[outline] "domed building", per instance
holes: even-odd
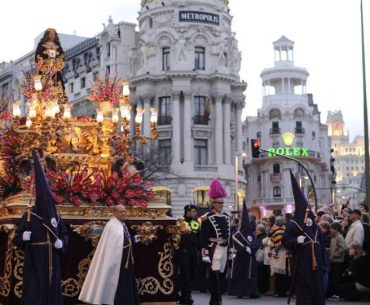
[[[330,176],[329,168],[330,160],[330,145],[328,141],[328,127],[321,123],[318,107],[313,101],[313,95],[306,92],[306,85],[309,74],[306,69],[294,65],[294,42],[283,36],[273,43],[274,55],[274,67],[265,69],[261,72],[263,94],[262,101],[262,106],[258,111],[257,117],[247,117],[244,127],[248,134],[247,143],[250,143],[251,139],[258,139],[263,150],[258,159],[248,159],[245,165],[247,173],[248,188],[247,197],[251,207],[264,216],[267,210],[282,209],[288,212],[292,211],[294,204],[291,187],[289,171],[293,172],[298,179],[305,193],[314,205],[309,178],[301,166],[297,163],[275,154],[283,155],[296,158],[307,168],[315,185],[319,206],[329,205],[331,201]]]
[[[149,110],[153,105],[159,109],[158,123],[159,137],[154,146],[142,148],[157,152],[158,163],[163,167],[163,179],[161,183],[170,193],[174,214],[181,214],[183,205],[193,202],[200,207],[206,208],[209,203],[207,190],[211,179],[218,178],[222,180],[228,192],[226,206],[231,209],[234,205],[235,181],[234,159],[236,154],[242,151],[242,131],[241,112],[245,105],[243,93],[248,85],[240,80],[239,75],[241,56],[235,36],[231,29],[232,18],[228,8],[228,1],[219,0],[183,1],[153,1],[142,1],[142,8],[138,18],[139,24],[138,42],[136,48],[132,50],[132,59],[133,75],[130,80],[133,103],[145,109],[143,127],[144,133],[149,134]],[[239,200],[244,196],[245,183],[241,166],[238,186]]]

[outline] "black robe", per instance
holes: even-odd
[[[260,248],[260,244],[258,240],[254,237],[250,243],[242,237],[240,232],[238,232],[233,235],[233,243],[236,250],[236,255],[232,263],[232,270],[231,277],[229,280],[228,293],[229,295],[250,297],[254,298],[259,296],[258,288],[257,269],[257,263],[255,257],[256,251]],[[250,254],[245,250],[248,245],[251,250],[252,254]]]
[[[114,300],[114,305],[139,305],[140,302],[137,285],[136,281],[135,268],[132,258],[132,247],[131,249],[128,247],[130,243],[134,243],[135,241],[128,231],[128,230],[125,224],[123,228],[125,234],[121,264],[119,278],[116,292]]]
[[[324,258],[325,254],[325,245],[322,239],[320,231],[317,225],[311,221],[312,222],[310,226],[307,225],[301,229],[292,219],[288,224],[282,240],[284,247],[292,251],[293,268],[297,268],[295,272],[294,283],[293,289],[296,296],[296,305],[321,305],[325,304],[325,295],[323,278],[326,267]],[[312,243],[306,243],[309,239],[306,237],[308,236],[317,243],[314,244],[314,251],[317,264],[317,268],[314,272],[313,266]],[[305,244],[301,245],[297,244],[297,238],[302,235],[306,236]],[[303,228],[307,236],[302,232]]]
[[[35,214],[31,213],[30,223],[27,229],[27,213],[25,213],[17,229],[13,240],[13,244],[23,251],[27,243],[23,239],[23,232],[27,230],[32,232],[28,247],[27,255],[24,259],[24,265],[25,269],[23,294],[25,294],[24,305],[63,305],[61,286],[61,276],[59,256],[62,251],[66,249],[68,240],[66,228],[61,221],[58,221],[57,230],[59,237],[63,243],[63,249],[56,249],[54,246],[55,238],[46,230],[41,221]],[[49,258],[51,263],[52,269],[49,269]],[[50,246],[45,243],[49,238]],[[51,250],[51,257],[49,257],[49,250]]]

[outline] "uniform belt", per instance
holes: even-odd
[[[211,242],[217,243],[219,245],[223,246],[227,246],[228,244],[228,240],[220,238],[209,238],[208,240]]]

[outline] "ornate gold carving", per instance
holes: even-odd
[[[69,278],[62,282],[62,295],[70,297],[74,297],[78,296],[83,284],[94,254],[95,253],[95,249],[90,252],[88,256],[80,261],[78,265],[78,270],[77,279],[73,278]]]
[[[11,289],[10,280],[12,272],[12,257],[13,251],[12,240],[13,236],[14,235],[9,232],[14,232],[14,225],[0,225],[0,231],[4,231],[9,234],[8,235],[7,247],[5,263],[4,274],[0,279],[0,296],[8,297]]]
[[[131,228],[135,230],[138,235],[140,235],[141,239],[141,243],[147,245],[157,238],[157,233],[158,229],[163,229],[163,225],[153,225],[151,222],[147,221],[140,225],[132,225]]]
[[[79,219],[98,218],[109,219],[113,214],[113,208],[104,206],[84,205],[79,206],[69,205],[57,205],[58,212],[63,219]],[[149,203],[148,208],[134,207],[126,207],[127,211],[127,218],[132,219],[138,219],[142,220],[149,219],[165,220],[170,218],[166,214],[170,208],[169,206],[163,204]],[[4,206],[7,214],[2,214],[0,208],[0,218],[10,215],[14,216],[21,217],[28,206],[30,200],[30,193],[23,192],[16,195],[8,197],[4,202]]]
[[[94,248],[95,247],[96,247],[99,241],[101,235],[104,229],[104,227],[106,223],[105,221],[91,221],[93,222],[88,222],[82,225],[70,225],[74,232],[83,237],[84,237],[85,240],[90,242]]]
[[[163,252],[159,252],[160,258],[158,265],[158,271],[163,280],[162,284],[159,280],[152,276],[141,279],[138,279],[139,283],[138,290],[140,295],[148,294],[152,295],[156,294],[160,292],[165,295],[170,295],[174,290],[174,284],[171,278],[174,272],[172,261],[172,248],[170,242],[166,242],[164,245]]]
[[[14,273],[13,272],[14,277],[18,280],[18,282],[14,287],[14,293],[18,298],[22,298],[22,294],[23,288],[22,290],[23,282],[23,251],[19,250],[20,249],[15,248],[14,253],[14,262],[15,260]]]
[[[181,218],[177,220],[176,225],[172,226],[166,226],[165,228],[165,232],[169,234],[171,234],[171,240],[172,246],[176,249],[178,249],[180,245],[181,239],[181,235],[188,234],[192,231],[188,224],[184,219]]]
[[[63,296],[71,297],[75,297],[79,294],[80,290],[80,287],[78,281],[72,278],[69,278],[69,279],[62,281],[62,292]]]

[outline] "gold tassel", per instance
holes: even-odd
[[[313,243],[315,242],[311,243],[312,249],[312,270],[315,271],[316,271],[318,266],[315,254],[315,250],[314,247],[315,243]]]

